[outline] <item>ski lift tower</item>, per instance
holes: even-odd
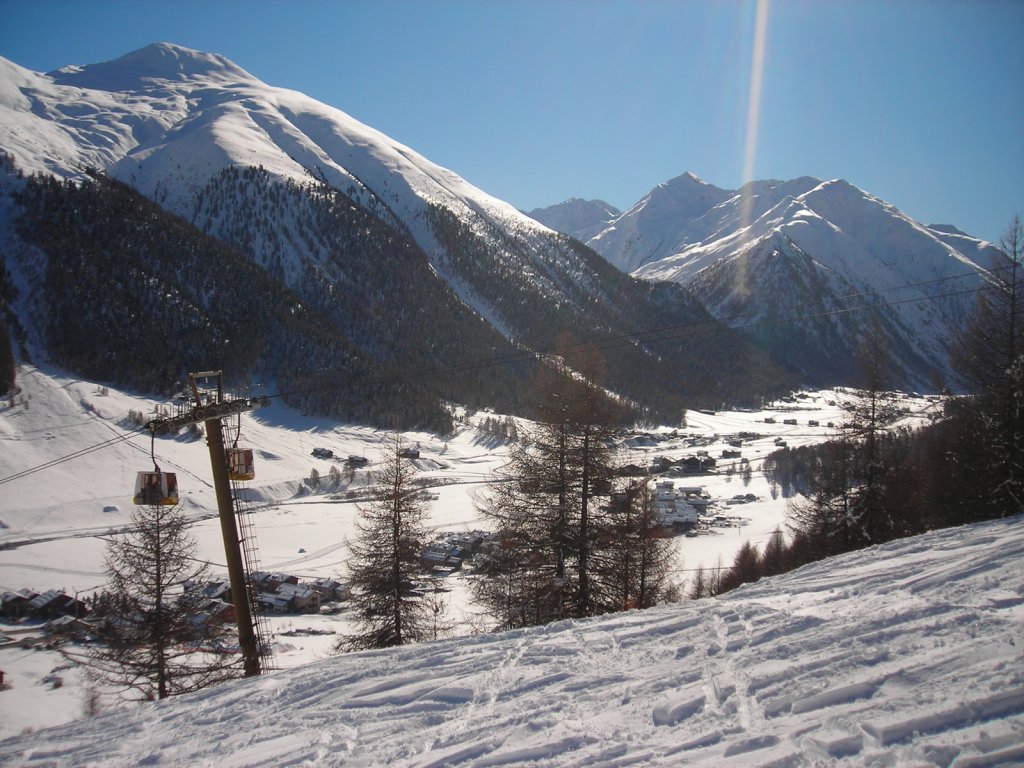
[[[223,389],[222,370],[189,373],[189,383],[194,401],[190,406],[183,404],[175,416],[152,421],[149,426],[155,434],[174,432],[185,426],[200,423],[204,424],[211,461],[212,471],[232,596],[237,623],[245,676],[259,675],[261,671],[260,652],[255,625],[254,607],[251,603],[233,503],[228,463],[225,458],[222,419],[270,405],[269,397],[226,397]]]

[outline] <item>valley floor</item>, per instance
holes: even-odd
[[[151,414],[162,404],[37,368],[20,369],[21,398],[0,408],[0,478],[7,478],[56,460],[54,466],[4,483],[0,497],[0,590],[59,589],[86,596],[104,586],[102,562],[106,536],[126,526],[132,509],[130,495],[136,471],[151,467],[149,437],[145,432],[91,453],[87,449],[136,429],[125,420],[130,410]],[[386,446],[388,433],[301,416],[276,402],[271,407],[243,417],[241,440],[256,451],[257,479],[248,485],[262,568],[307,578],[344,577],[347,546],[358,507],[344,492],[363,492]],[[748,484],[720,458],[717,473],[676,479],[677,484],[705,486],[723,513],[739,518],[743,526],[713,528],[708,535],[678,539],[677,578],[683,585],[697,567],[727,566],[743,541],[763,545],[777,527],[784,525],[786,501],[775,494],[760,470],[761,460],[783,439],[796,446],[826,439],[828,422],[840,418],[835,393],[808,393],[800,399],[761,412],[689,413],[687,428],[634,435],[623,447],[625,461],[645,465],[658,455],[677,459],[702,450],[717,458],[736,434],[748,433],[741,450],[755,470]],[[420,449],[419,475],[431,488],[430,522],[439,532],[471,530],[484,525],[473,501],[507,454],[507,444],[479,429],[488,414],[465,414],[455,435],[445,440],[425,433],[404,436]],[[0,693],[0,738],[82,718],[88,698],[80,668],[56,651],[26,650],[13,645],[0,648],[0,665],[11,688]],[[154,448],[161,467],[176,472],[201,556],[222,574],[224,557],[204,441],[158,438]],[[345,612],[271,617],[278,668],[299,668],[329,656],[337,635],[350,627]],[[466,575],[449,577],[448,613],[462,635],[477,632],[488,626],[469,601]],[[909,399],[910,420],[925,418],[933,403]],[[368,458],[367,468],[346,472],[343,461],[349,454]],[[309,455],[317,447],[331,448],[337,458],[325,461]],[[314,468],[323,480],[317,490],[307,481]],[[749,494],[756,500],[733,505],[732,498]],[[332,466],[342,470],[338,481],[330,480]],[[30,635],[38,627],[22,626]]]

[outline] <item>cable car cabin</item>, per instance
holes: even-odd
[[[237,481],[252,480],[255,476],[253,453],[251,449],[230,448],[226,450],[226,455],[228,466],[230,479]]]
[[[133,502],[137,505],[160,505],[173,506],[179,502],[176,473],[153,471],[137,472],[137,477]]]

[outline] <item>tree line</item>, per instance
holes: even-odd
[[[608,397],[602,385],[603,361],[596,349],[562,336],[557,343],[557,364],[540,368],[529,392],[538,418],[532,425],[520,427],[508,460],[478,503],[480,513],[492,523],[492,536],[476,557],[472,589],[475,603],[485,611],[494,629],[509,629],[654,605],[679,595],[673,576],[674,549],[658,519],[648,482],[617,476],[614,444],[628,407]],[[399,442],[390,453],[374,500],[363,508],[349,568],[359,632],[340,641],[339,650],[391,646],[422,639],[436,630],[436,603],[428,598],[437,589],[420,558],[426,534],[419,491],[403,461]]]
[[[695,597],[716,594],[753,580],[817,560],[938,528],[1021,514],[1024,507],[1024,231],[1019,215],[1010,223],[972,313],[951,346],[951,359],[961,394],[945,396],[942,415],[919,430],[895,426],[903,414],[888,386],[891,365],[882,335],[875,329],[866,334],[858,354],[862,384],[844,405],[844,417],[835,438],[819,445],[781,450],[767,457],[764,471],[791,496],[787,516],[788,541],[773,538],[761,553],[749,545],[738,552],[730,568],[720,576],[703,574],[690,591]]]

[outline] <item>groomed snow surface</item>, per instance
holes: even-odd
[[[13,766],[282,766],[286,765],[429,766],[824,765],[1014,765],[1024,762],[1024,574],[1024,520],[1017,519],[940,532],[857,553],[744,588],[723,598],[497,635],[486,635],[339,657],[151,705],[122,708],[85,721],[0,742],[0,762]]]
[[[13,687],[0,695],[0,762],[12,766],[482,766],[775,765],[985,766],[1024,764],[1024,519],[1016,518],[891,543],[751,585],[723,597],[508,633],[474,635],[385,651],[325,657],[333,636],[301,635],[301,630],[338,626],[339,616],[294,616],[275,623],[280,671],[164,702],[110,708],[98,716],[19,735],[26,711],[42,727],[48,702],[62,722],[83,712],[80,672],[49,651],[0,650],[0,665]],[[98,530],[114,527],[131,511],[124,488],[148,459],[148,440],[123,443],[1,487],[0,541],[10,543],[36,537],[40,542],[0,551],[0,588],[85,588],[102,582]],[[253,517],[265,566],[315,576],[340,575],[355,506],[331,501],[327,495],[298,494],[297,478],[309,473],[311,447],[323,445],[378,460],[386,434],[311,422],[277,405],[243,420],[243,434],[261,451],[254,489],[271,501]],[[18,380],[32,397],[29,407],[0,408],[0,478],[120,434],[118,421],[139,399],[35,369],[23,369]],[[473,429],[463,428],[448,443],[420,435],[422,471],[446,480],[431,515],[440,530],[478,525],[471,497],[506,449]],[[719,498],[752,491],[760,500],[728,511],[751,519],[742,532],[678,540],[686,567],[725,561],[746,538],[761,544],[785,512],[760,476],[749,485],[712,476],[694,480]],[[158,439],[160,465],[176,469],[204,556],[217,557],[204,443]],[[803,426],[764,423],[765,414],[692,414],[688,433],[719,434],[747,428],[764,436],[743,446],[755,465],[782,432],[793,443],[822,439],[806,426],[807,416],[830,418],[824,396],[813,396],[793,413]],[[639,440],[633,457],[686,454],[679,443]],[[461,581],[452,591],[453,614],[463,607]]]

